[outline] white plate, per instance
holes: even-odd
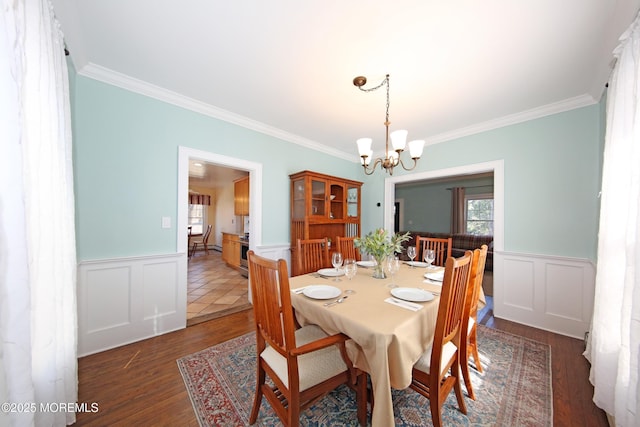
[[[428,264],[424,262],[414,261],[407,261],[406,264],[411,265],[417,267],[427,267],[428,265]]]
[[[391,294],[395,297],[403,300],[415,302],[425,302],[430,301],[434,299],[434,295],[427,291],[421,289],[413,288],[400,287],[391,289]]]
[[[357,261],[357,265],[363,267],[367,268],[371,268],[376,266],[376,262],[371,260],[367,261],[366,260],[364,261]]]
[[[317,273],[323,276],[331,277],[335,277],[342,276],[345,274],[343,269],[339,269],[337,270],[334,268],[324,268],[326,269],[321,269],[317,271]]]
[[[430,280],[435,281],[442,282],[444,278],[444,271],[440,271],[440,272],[430,273],[426,273],[425,272],[424,277]]]
[[[341,290],[333,286],[323,285],[311,285],[306,287],[305,287],[302,293],[306,296],[313,299],[328,299],[335,298],[341,295]]]

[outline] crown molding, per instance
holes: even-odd
[[[101,66],[93,63],[87,63],[77,74],[118,87],[220,120],[289,142],[345,160],[360,163],[360,158],[322,144],[231,112],[194,99]],[[426,145],[432,145],[508,126],[579,108],[592,105],[599,102],[590,95],[583,95],[488,121],[425,138]]]
[[[432,145],[476,134],[528,121],[563,112],[592,105],[598,102],[590,95],[585,94],[543,106],[480,123],[452,131],[439,134],[426,139],[426,145]]]
[[[93,63],[87,63],[77,74],[152,98],[245,128],[267,135],[336,157],[355,162],[359,162],[360,158],[319,143],[251,119],[194,99],[169,90],[112,70]]]

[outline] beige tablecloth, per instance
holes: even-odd
[[[439,295],[429,302],[420,303],[421,309],[415,312],[383,301],[391,296],[389,286],[391,279],[373,279],[373,269],[359,267],[357,275],[350,281],[344,276],[337,282],[310,274],[291,278],[292,302],[299,324],[317,324],[329,334],[341,332],[351,337],[348,350],[355,366],[369,373],[372,383],[375,402],[371,426],[394,426],[394,420],[391,387],[402,390],[410,385],[412,367],[433,339],[439,300]],[[343,291],[350,289],[356,291],[342,303],[327,308],[323,305],[326,301],[313,299],[293,291],[313,284],[335,286]],[[395,277],[394,284],[400,287],[420,288],[439,293],[441,285],[427,283],[423,275],[428,271],[424,268],[412,268],[404,263]]]

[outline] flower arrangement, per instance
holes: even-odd
[[[382,267],[383,262],[386,258],[402,251],[402,243],[406,241],[410,240],[410,232],[404,234],[396,233],[392,235],[382,228],[369,232],[365,237],[354,239],[354,245],[362,251],[373,256],[377,263],[376,270],[373,277],[381,278],[385,277]]]

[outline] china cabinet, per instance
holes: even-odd
[[[291,189],[291,258],[293,275],[296,275],[297,256],[296,251],[296,245],[297,239],[313,239],[326,237],[335,242],[337,236],[346,237],[359,236],[361,220],[361,190],[362,182],[350,180],[309,171],[304,171],[290,175]]]

